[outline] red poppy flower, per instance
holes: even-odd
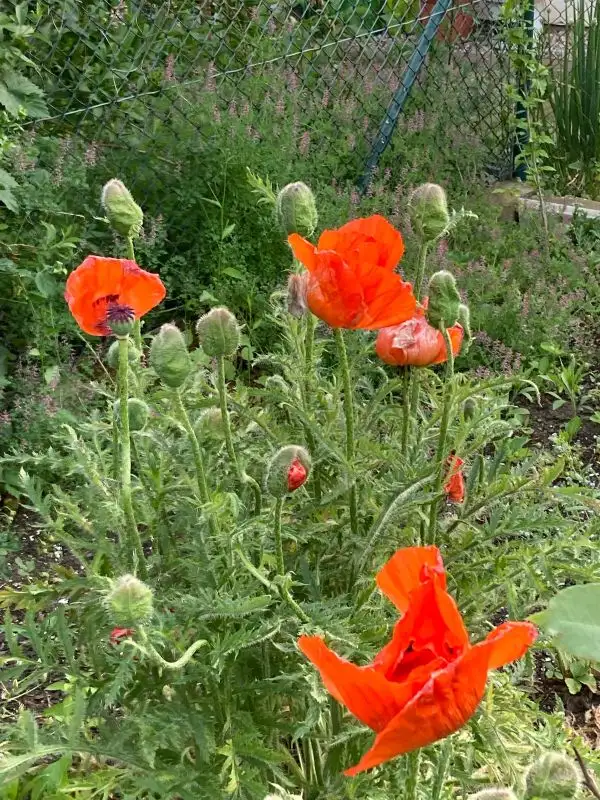
[[[506,622],[490,632],[484,641],[472,646],[457,606],[446,590],[446,577],[440,553],[436,546],[407,548],[400,550],[386,563],[377,576],[378,586],[403,615],[395,627],[391,641],[377,654],[372,664],[361,668],[340,657],[327,647],[321,637],[301,636],[298,643],[300,649],[318,669],[327,690],[355,716],[377,733],[374,744],[355,766],[344,773],[351,776],[403,754],[430,744],[456,731],[468,721],[483,698],[488,672],[522,657],[536,637],[536,628],[528,622]]]
[[[130,628],[119,628],[117,627],[112,630],[109,637],[111,644],[116,644],[122,639],[127,638],[131,636],[135,633],[134,629]]]
[[[368,218],[354,220],[335,230],[327,230],[323,232],[316,247],[297,234],[289,235],[288,240],[295,256],[308,270],[307,304],[312,312],[332,327],[356,329],[376,329],[400,323],[410,318],[417,306],[411,284],[406,282],[394,271],[404,252],[404,244],[401,234],[381,216],[375,215]]]
[[[444,487],[444,491],[451,502],[460,503],[464,502],[465,490],[465,484],[462,469],[464,462],[460,457],[453,454],[448,458],[448,475]]]
[[[446,344],[442,333],[428,323],[424,313],[427,307],[427,297],[422,306],[418,308],[412,318],[400,324],[380,330],[376,342],[376,353],[384,362],[396,366],[410,366],[423,367],[445,362],[447,358]],[[458,323],[447,329],[451,340],[453,353],[456,357],[460,351],[464,332],[462,326]]]
[[[107,324],[107,314],[110,308],[127,310],[138,320],[163,300],[166,293],[165,288],[158,275],[144,271],[132,260],[109,258],[89,255],[69,276],[66,283],[65,298],[76,321],[86,333],[98,336],[109,336],[111,331]]]

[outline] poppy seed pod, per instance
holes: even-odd
[[[409,200],[409,211],[410,221],[414,231],[426,242],[432,242],[444,233],[449,225],[450,219],[445,191],[441,186],[431,183],[425,183],[414,190]]]
[[[138,237],[142,228],[144,217],[142,209],[138,206],[126,186],[119,179],[112,179],[105,184],[102,191],[101,202],[111,226],[117,233],[129,238]]]
[[[106,360],[109,366],[113,369],[118,369],[119,363],[119,341],[113,341],[110,346],[107,353]],[[140,355],[132,340],[128,340],[128,359],[130,364],[134,364],[139,361]]]
[[[130,306],[117,304],[113,304],[108,307],[106,314],[106,324],[109,330],[118,338],[127,338],[133,332],[135,321],[135,312]]]
[[[556,752],[547,752],[534,762],[528,769],[525,775],[525,789],[524,796],[525,800],[534,800],[539,797],[545,800],[568,800],[576,794],[579,782],[577,771],[574,764],[568,757]]]
[[[128,398],[128,404],[129,426],[130,432],[134,432],[143,430],[147,423],[149,415],[149,410],[148,406],[144,401],[137,398]],[[120,399],[116,399],[113,405],[113,411],[116,422],[120,427]]]
[[[288,312],[292,317],[300,318],[306,315],[308,309],[307,302],[307,294],[309,275],[308,271],[300,273],[291,273],[288,279],[287,292],[287,306]]]
[[[277,196],[276,203],[276,214],[279,223],[286,236],[295,233],[305,237],[313,237],[319,219],[314,196],[310,188],[302,182],[295,182],[287,185],[281,189]]]
[[[240,327],[234,315],[225,307],[219,307],[213,309],[198,320],[196,328],[200,343],[205,353],[211,357],[230,356],[234,354],[240,345]]]
[[[453,327],[458,319],[461,298],[457,288],[455,279],[451,272],[443,270],[433,274],[429,281],[428,294],[429,300],[426,314],[429,324],[437,329]]]
[[[468,796],[467,800],[517,800],[515,793],[509,788],[500,787],[498,788],[489,788],[481,790],[478,792]]]
[[[164,324],[153,340],[150,349],[150,363],[162,382],[170,388],[177,389],[184,383],[191,371],[191,363],[189,353],[182,333],[177,326],[170,324]]]
[[[309,454],[304,447],[294,445],[287,445],[278,450],[272,458],[267,469],[265,484],[265,488],[272,496],[280,498],[297,489],[305,483],[309,474],[311,463]]]
[[[106,595],[105,601],[114,625],[124,628],[130,628],[143,625],[151,618],[153,611],[153,592],[148,586],[133,575],[127,574],[113,581],[111,588]]]

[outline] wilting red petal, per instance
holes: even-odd
[[[444,484],[444,491],[451,502],[460,503],[464,502],[465,490],[465,484],[462,469],[464,462],[461,458],[455,455],[451,455],[448,460],[448,476]]]
[[[394,366],[407,366],[424,367],[445,362],[447,358],[447,349],[443,334],[430,325],[424,316],[423,310],[419,309],[412,318],[398,325],[383,328],[379,333],[376,342],[376,353],[384,362]],[[451,328],[447,329],[451,340],[453,355],[458,356],[464,333],[462,326],[457,324]]]
[[[106,323],[107,308],[112,305],[126,306],[132,309],[137,320],[143,316],[165,298],[165,288],[158,275],[144,271],[131,260],[88,256],[68,277],[65,290],[65,298],[74,317],[81,328],[87,333],[98,336],[108,335],[110,331]]]
[[[359,667],[340,657],[327,647],[321,637],[311,636],[301,636],[298,641],[299,648],[314,665],[318,669],[326,689],[336,700],[346,706],[350,712],[366,725],[376,731],[382,731],[414,695],[413,687],[406,684],[396,684],[388,681],[371,667]]]
[[[446,587],[444,566],[440,551],[435,545],[420,547],[409,547],[398,550],[386,563],[377,574],[376,579],[377,584],[382,593],[403,613],[409,608],[410,593],[428,579],[429,570],[433,570],[440,576],[442,589]]]
[[[323,231],[317,248],[294,233],[288,239],[296,258],[306,266],[310,273],[307,295],[307,303],[312,312],[333,327],[375,329],[399,323],[409,318],[415,312],[416,304],[411,285],[393,271],[404,251],[402,236],[382,217],[375,215],[369,218],[354,220],[336,230]]]
[[[132,636],[135,632],[134,628],[114,628],[111,632],[109,638],[111,643],[114,644],[118,643],[121,639],[126,638]]]

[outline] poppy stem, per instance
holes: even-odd
[[[408,442],[409,424],[411,416],[410,413],[410,406],[411,384],[412,371],[411,367],[404,367],[403,380],[403,411],[402,428],[401,451],[403,455],[406,453]]]
[[[143,349],[143,345],[141,333],[141,322],[139,318],[134,321],[133,335],[136,347],[141,354]],[[135,251],[132,237],[127,237],[127,255],[128,259],[137,263],[136,260]]]
[[[202,453],[197,437],[190,420],[180,392],[177,389],[174,393],[175,404],[179,419],[189,439],[192,450],[198,486],[198,491],[201,502],[206,506],[209,506],[211,500],[207,482]],[[218,541],[219,534],[219,530],[213,511],[208,511],[208,524],[211,535],[215,541]],[[205,539],[202,533],[200,533],[200,542],[202,549],[202,555],[208,565],[211,563],[209,557]],[[213,581],[216,586],[216,581],[213,575]]]
[[[410,404],[407,416],[406,442],[408,442],[408,438],[410,427],[410,421],[414,419],[416,421],[418,413],[420,394],[420,370],[410,369]],[[419,248],[418,258],[414,286],[414,294],[418,302],[421,302],[421,291],[425,273],[428,252],[430,243],[426,241],[422,241]],[[406,452],[406,447],[404,444],[404,428],[403,431],[403,443],[402,452]]]
[[[406,800],[416,800],[419,778],[421,758],[421,750],[417,749],[407,754],[407,767],[404,796]]]
[[[147,571],[141,539],[136,523],[132,500],[131,477],[131,448],[128,403],[129,345],[129,336],[119,337],[119,359],[118,382],[121,443],[120,441],[121,469],[120,477],[121,485],[121,499],[129,542],[133,557],[134,565],[137,561],[137,568],[142,579],[147,578]]]
[[[437,765],[434,777],[430,800],[439,800],[443,789],[447,773],[453,750],[453,743],[451,737],[446,737],[443,742],[438,753]]]
[[[257,481],[246,473],[242,468],[237,457],[233,441],[231,425],[227,401],[227,390],[225,378],[225,366],[224,357],[221,355],[216,357],[217,365],[217,387],[218,391],[221,415],[224,429],[224,434],[227,452],[232,465],[241,483],[250,486],[254,496],[254,512],[256,516],[260,513],[262,504],[262,494],[261,489]]]
[[[335,337],[342,376],[343,388],[343,404],[346,427],[346,455],[348,467],[351,472],[351,485],[349,491],[349,506],[351,531],[354,537],[358,537],[358,514],[357,493],[355,479],[353,472],[354,468],[355,447],[354,432],[354,413],[351,378],[346,348],[341,328],[334,328]]]
[[[305,372],[304,376],[302,397],[305,416],[309,414],[310,408],[309,399],[312,393],[312,379],[314,359],[314,341],[316,325],[316,318],[309,310],[306,315],[305,347],[304,356],[305,363],[304,368]],[[312,482],[314,490],[314,497],[316,502],[320,503],[322,495],[321,487],[320,472],[316,462],[313,467],[313,478]],[[310,425],[305,425],[305,431],[306,439],[309,451],[312,457],[316,458],[316,440],[314,434]]]
[[[282,521],[283,499],[282,497],[278,497],[276,501],[274,512],[274,537],[276,553],[277,571],[282,577],[285,573],[282,539]]]
[[[440,330],[444,337],[447,355],[446,372],[443,401],[443,405],[435,464],[437,472],[434,487],[434,498],[431,503],[429,521],[428,540],[430,544],[435,544],[439,500],[437,496],[442,488],[445,468],[445,451],[452,403],[454,368],[454,357],[451,339],[447,329],[442,322]]]
[[[419,248],[418,257],[417,268],[414,285],[414,295],[419,303],[421,301],[421,291],[424,277],[427,258],[429,247],[429,242],[425,241],[422,241]]]

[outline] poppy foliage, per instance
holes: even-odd
[[[324,230],[316,246],[297,234],[289,235],[288,240],[295,257],[307,268],[309,275],[306,296],[307,305],[313,313],[332,327],[354,329],[375,329],[397,324],[410,318],[416,309],[416,303],[411,284],[404,281],[395,270],[404,252],[404,244],[401,234],[383,217],[376,215],[354,220],[335,230]]]
[[[318,670],[328,692],[362,722],[377,733],[373,744],[356,765],[344,773],[351,776],[448,736],[464,725],[474,713],[484,694],[488,672],[522,657],[536,637],[536,628],[528,622],[505,622],[490,632],[482,642],[472,646],[459,610],[446,588],[446,575],[440,553],[436,546],[401,548],[384,566],[377,575],[377,585],[403,615],[395,626],[391,639],[368,666],[358,666],[340,657],[327,646],[320,636],[301,636],[298,642],[299,648]]]
[[[111,331],[107,323],[109,309],[119,307],[130,310],[136,319],[141,318],[164,299],[166,292],[164,285],[158,275],[143,270],[132,260],[112,258],[90,255],[70,274],[66,282],[65,299],[73,316],[83,331],[91,335],[100,336],[110,335]]]

